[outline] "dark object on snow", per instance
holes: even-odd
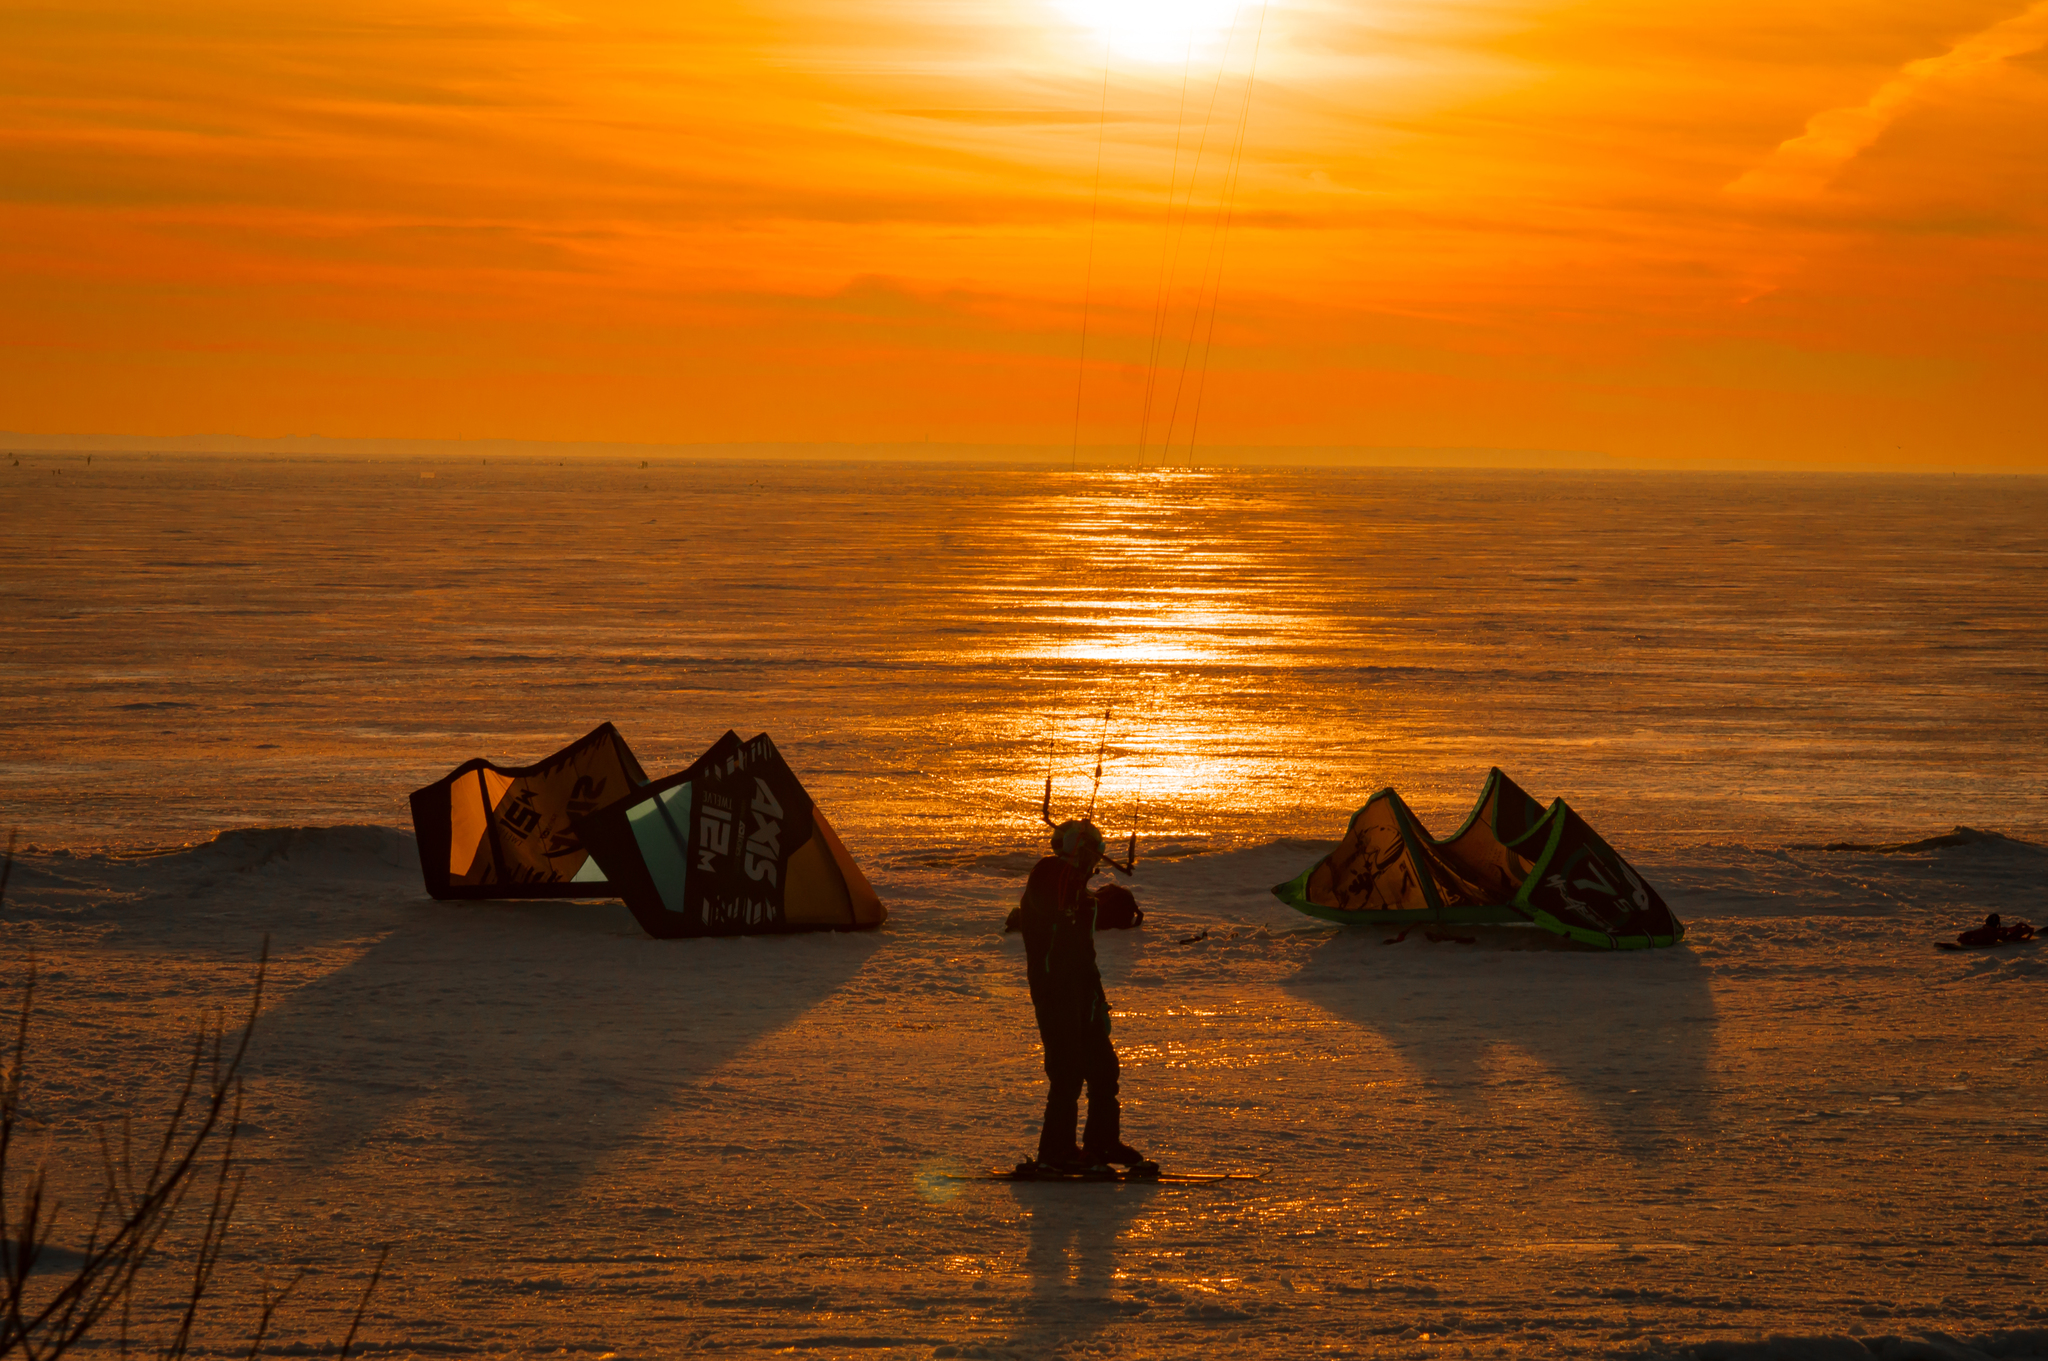
[[[1993,947],[2029,941],[2035,936],[2035,928],[2022,920],[2008,925],[2002,923],[1999,914],[1994,913],[1987,916],[1982,925],[1959,933],[1955,943],[1936,942],[1938,948],[1948,950]]]
[[[615,892],[573,827],[573,820],[646,781],[646,773],[612,724],[606,723],[538,763],[506,770],[480,758],[465,762],[445,777],[410,794],[410,801],[426,890],[436,899],[611,897]]]
[[[1096,891],[1096,930],[1131,929],[1141,925],[1144,915],[1131,891],[1113,882],[1105,885]]]
[[[1961,932],[1957,937],[1958,943],[1969,945],[1991,945],[2004,943],[2005,938],[2003,926],[1999,914],[1988,914],[1982,926]]]
[[[1459,935],[1454,932],[1440,932],[1433,930],[1425,930],[1425,938],[1432,943],[1478,944],[1476,937]],[[1394,945],[1402,943],[1414,928],[1410,926],[1404,928],[1398,935],[1383,940],[1382,945]]]
[[[1394,789],[1380,790],[1355,814],[1339,847],[1293,880],[1273,888],[1274,895],[1304,913],[1334,922],[1380,926],[1426,922],[1436,926],[1530,921],[1560,936],[1605,950],[1671,946],[1684,938],[1684,927],[1654,888],[1560,798],[1546,808],[1494,767],[1466,824],[1449,838],[1434,839]]]
[[[658,938],[865,929],[878,926],[888,917],[879,897],[766,734],[743,742],[729,731],[689,768],[650,783],[638,783],[618,799],[576,820],[574,828],[645,931]]]

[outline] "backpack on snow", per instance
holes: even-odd
[[[1133,894],[1121,885],[1110,882],[1096,891],[1096,927],[1097,931],[1134,928],[1141,925],[1144,915]]]
[[[1096,891],[1096,931],[1135,928],[1142,924],[1144,913],[1137,905],[1135,897],[1130,891],[1113,882]],[[1022,929],[1023,908],[1019,906],[1008,913],[1004,925],[1004,933],[1015,933]]]

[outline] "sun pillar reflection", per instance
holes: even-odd
[[[1206,838],[1218,812],[1271,802],[1277,769],[1298,755],[1287,696],[1305,619],[1292,602],[1293,571],[1284,556],[1246,545],[1238,522],[1247,507],[1229,493],[1228,471],[1123,470],[1083,474],[1079,487],[1054,498],[1053,523],[1032,525],[1041,578],[1020,599],[1012,664],[1028,669],[1044,686],[1044,703],[1032,741],[1038,772],[1031,793],[1052,775],[1054,817],[1074,816],[1093,800],[1096,820],[1114,840],[1136,826],[1149,846]],[[1099,790],[1093,778],[1099,753],[1103,772]],[[1246,705],[1247,694],[1269,702]]]

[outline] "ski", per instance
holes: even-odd
[[[948,1176],[948,1180],[1022,1182],[1052,1184],[1075,1184],[1098,1183],[1180,1185],[1207,1184],[1231,1180],[1256,1180],[1260,1173],[1242,1171],[1173,1173],[1145,1167],[1125,1169],[1106,1167],[1069,1171],[1050,1169],[1028,1161],[1010,1169],[992,1169],[984,1173]]]

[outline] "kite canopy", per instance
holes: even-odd
[[[648,933],[658,938],[872,928],[887,918],[878,896],[765,733],[745,742],[729,731],[690,767],[633,791],[578,820],[577,831],[591,848],[610,883]]]
[[[605,724],[534,765],[506,770],[482,759],[468,761],[440,780],[412,793],[410,801],[427,891],[437,899],[608,897],[615,893],[573,828],[571,820],[647,781],[645,772],[612,724]]]
[[[1340,846],[1296,878],[1272,890],[1281,900],[1309,915],[1342,923],[1500,923],[1528,921],[1585,944],[1612,950],[1669,946],[1684,938],[1684,927],[1653,888],[1560,798],[1546,809],[1497,768],[1492,769],[1471,816],[1452,837],[1434,840],[1394,789],[1382,790],[1354,815]]]

